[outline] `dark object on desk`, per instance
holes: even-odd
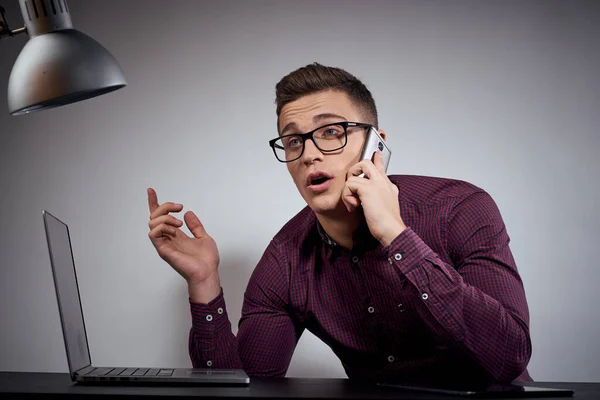
[[[470,398],[535,398],[562,397],[570,397],[574,395],[574,390],[563,388],[550,388],[526,385],[503,385],[499,384],[477,387],[469,387],[417,386],[412,386],[389,384],[380,384],[380,386],[402,391],[422,392]]]
[[[197,387],[193,386],[177,387],[166,386],[156,387],[116,386],[86,386],[73,384],[67,373],[40,373],[0,372],[0,398],[21,399],[69,399],[88,398],[97,400],[102,398],[117,399],[125,399],[129,398],[137,400],[148,399],[156,400],[165,399],[216,399],[220,400],[267,399],[272,400],[276,399],[295,400],[314,399],[339,400],[346,399],[361,400],[392,400],[410,399],[433,400],[465,399],[457,396],[394,390],[386,388],[354,382],[347,379],[281,378],[273,378],[253,377],[250,387]],[[600,400],[600,383],[590,383],[570,382],[566,383],[546,382],[540,382],[530,384],[536,386],[574,389],[577,393],[575,400]]]
[[[80,383],[93,384],[97,383],[108,384],[145,383],[175,385],[190,385],[245,386],[249,385],[249,378],[243,370],[238,370],[151,368],[127,368],[103,367],[99,368],[92,366],[76,274],[68,226],[44,210],[43,215],[54,280],[71,379]]]

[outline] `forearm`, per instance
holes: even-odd
[[[422,320],[434,337],[443,342],[460,346],[497,381],[510,381],[519,376],[526,366],[531,354],[531,346],[526,318],[527,314],[527,306],[519,283],[513,279],[498,266],[500,272],[490,270],[482,289],[467,282],[457,270],[445,263],[411,230],[407,230],[388,246],[389,260],[411,284],[411,289],[419,299],[417,310]],[[475,268],[487,268],[484,263]],[[506,301],[507,293],[516,293],[507,295],[510,301]]]
[[[191,302],[192,320],[192,328],[190,332],[189,351],[194,367],[203,368],[207,367],[244,369],[249,376],[285,376],[296,344],[304,328],[300,326],[296,326],[287,311],[289,302],[288,295],[289,291],[285,259],[276,247],[276,243],[272,241],[253,272],[244,295],[244,302],[237,337],[231,331],[231,325],[228,319],[222,289],[217,296],[206,304]],[[210,293],[205,286],[204,291],[197,291],[202,296],[210,298]]]
[[[497,300],[479,289],[466,283],[458,273],[450,267],[446,266],[439,260],[426,260],[406,276],[421,297],[421,306],[417,310],[430,331],[440,339],[461,344],[478,363],[497,381],[509,382],[517,378],[525,369],[531,355],[531,346],[528,328],[525,323]]]
[[[189,336],[189,352],[192,364],[196,368],[215,368],[224,369],[228,368],[241,369],[243,368],[237,349],[237,340],[231,330],[231,325],[227,313],[222,291],[220,291],[216,298],[206,304],[193,302],[190,296],[190,303],[192,318],[192,326]]]

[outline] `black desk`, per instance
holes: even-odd
[[[271,378],[252,378],[250,387],[236,388],[196,387],[161,387],[101,386],[97,387],[74,385],[68,375],[63,373],[34,373],[0,372],[0,398],[42,398],[50,396],[56,398],[112,398],[140,399],[145,398],[157,399],[169,397],[188,398],[211,398],[220,400],[245,398],[260,399],[272,399],[276,398],[289,399],[410,399],[449,400],[453,397],[421,393],[402,392],[391,389],[356,384],[344,379]],[[540,386],[575,389],[575,400],[600,400],[600,383],[535,383]]]

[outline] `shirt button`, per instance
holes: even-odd
[[[209,322],[213,320],[213,319],[212,315],[207,315],[206,318],[207,321]]]
[[[223,314],[223,308],[218,308],[217,312],[219,313],[217,314]]]
[[[391,363],[395,361],[395,357],[391,355],[389,356],[388,357],[388,362],[389,362]]]
[[[208,367],[211,367],[213,364],[211,360],[208,360],[206,364]]]
[[[359,258],[358,256],[354,256],[352,259],[353,264],[354,263],[358,263],[359,262]]]
[[[425,300],[427,300],[429,296],[428,295],[427,293],[423,293],[422,295],[422,299]]]
[[[396,253],[394,256],[395,260],[400,261],[402,259],[402,255],[400,253]]]
[[[368,307],[368,312],[372,314],[373,312],[374,314],[375,310],[373,306],[369,306],[371,307]]]
[[[397,307],[398,307],[400,312],[404,312],[405,311],[404,308],[403,304],[399,303]]]
[[[393,263],[392,258],[388,258],[388,261],[391,266]]]

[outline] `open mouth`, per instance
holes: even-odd
[[[333,178],[332,176],[326,173],[321,171],[317,171],[310,174],[307,179],[306,183],[310,190],[314,192],[321,192],[327,190],[329,183]]]
[[[319,185],[326,182],[327,181],[331,179],[332,178],[330,178],[323,176],[322,177],[318,177],[311,180],[311,185]]]

